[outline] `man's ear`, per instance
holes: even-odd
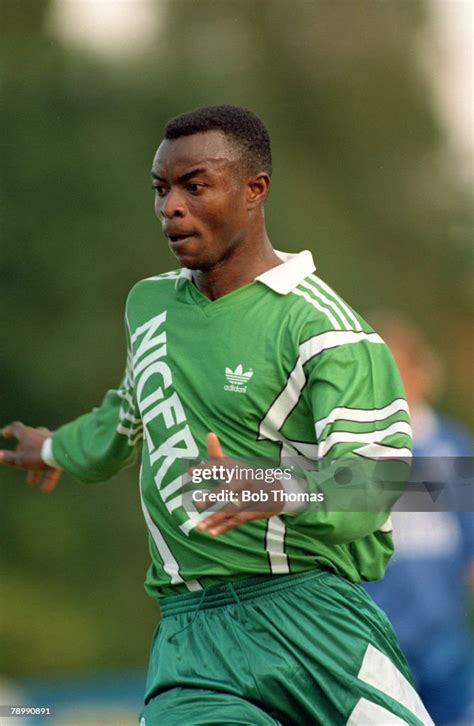
[[[264,172],[260,172],[259,174],[251,177],[247,180],[247,206],[249,210],[261,205],[265,200],[268,195],[270,187],[270,178],[268,174]]]

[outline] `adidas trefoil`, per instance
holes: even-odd
[[[234,371],[228,367],[225,368],[225,376],[230,385],[224,385],[224,390],[239,393],[246,393],[248,389],[246,385],[253,375],[252,369],[250,369],[246,372],[244,372],[242,364],[238,364]]]

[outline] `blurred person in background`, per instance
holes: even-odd
[[[472,669],[467,621],[468,595],[466,583],[470,585],[471,594],[474,580],[474,513],[470,512],[393,512],[392,519],[394,529],[395,553],[382,581],[367,584],[366,589],[391,620],[412,670],[418,690],[437,726],[467,724],[471,691]],[[453,469],[448,458],[472,456],[473,442],[467,430],[458,423],[437,412],[432,405],[440,391],[442,367],[441,362],[421,332],[413,323],[394,313],[380,312],[368,318],[391,349],[402,375],[410,410],[414,440],[414,462],[419,457],[432,457],[432,461],[423,460],[423,466],[433,466],[437,473],[436,481],[440,480],[440,470],[446,469],[445,483],[455,485]]]

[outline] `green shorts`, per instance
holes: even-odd
[[[425,726],[433,723],[412,686],[410,672],[395,635],[386,617],[361,587],[323,569],[301,574],[259,577],[209,587],[202,591],[167,598],[162,601],[162,620],[153,638],[141,726],[200,726],[234,724],[250,726],[290,725],[307,726]]]

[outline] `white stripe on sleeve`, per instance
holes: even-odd
[[[352,331],[329,331],[324,333],[314,336],[301,344],[299,348],[299,356],[285,386],[267,412],[260,425],[259,438],[267,438],[271,440],[279,440],[278,432],[281,428],[297,402],[306,382],[306,377],[302,366],[312,358],[326,350],[347,344],[355,344],[364,340],[370,343],[385,344],[378,334]]]
[[[382,408],[366,409],[359,409],[343,407],[336,407],[324,418],[316,422],[315,427],[317,439],[319,437],[326,426],[340,420],[344,420],[365,423],[369,423],[373,421],[380,421],[400,411],[409,412],[407,403],[403,398],[399,398]]]
[[[306,280],[301,283],[301,286],[309,290],[326,306],[331,307],[342,323],[342,327],[351,331],[352,327],[345,316],[340,308],[336,305],[335,301],[328,298],[312,283]],[[341,327],[339,324],[337,327]]]
[[[333,327],[337,329],[340,328],[340,323],[329,310],[325,307],[321,305],[307,293],[302,290],[295,288],[292,292],[306,300],[310,304],[325,315],[328,319]]]
[[[361,331],[362,327],[354,314],[346,303],[325,282],[316,275],[313,274],[309,277],[323,290],[325,290],[328,294],[333,295],[338,302],[341,307],[345,312],[348,317],[352,320],[356,331]]]
[[[407,448],[399,448],[377,443],[372,443],[357,449],[356,454],[369,458],[379,459],[383,458],[398,459],[411,459],[412,455],[412,451]]]
[[[366,333],[362,331],[328,331],[312,337],[300,345],[300,355],[303,365],[313,357],[321,353],[325,350],[331,349],[341,345],[354,344],[363,341],[379,344],[384,344],[382,338],[376,333]]]
[[[318,455],[321,459],[335,445],[339,443],[380,443],[384,438],[397,433],[405,434],[411,437],[412,434],[410,425],[406,422],[395,422],[388,427],[381,430],[363,433],[351,432],[344,432],[338,431],[334,432],[318,445]]]

